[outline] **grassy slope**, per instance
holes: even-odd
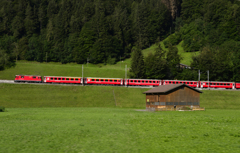
[[[0,113],[0,121],[1,125],[0,134],[0,144],[1,148],[0,152],[32,153],[33,152],[82,152],[86,153],[99,152],[124,152],[128,153],[137,152],[141,153],[156,152],[172,153],[173,152],[213,152],[222,153],[227,152],[236,153],[240,151],[239,144],[240,131],[239,129],[240,123],[240,110],[215,110],[188,112],[141,112],[128,109],[104,108],[20,108],[13,108],[4,113]]]
[[[6,79],[13,80],[15,75],[18,74],[31,75],[52,76],[82,76],[82,65],[76,64],[70,63],[72,64],[51,63],[28,62],[26,61],[18,61],[15,67],[10,68],[3,71],[0,71],[0,79]],[[118,62],[117,64],[113,65],[106,65],[100,64],[98,65],[88,64],[88,67],[85,63],[84,68],[84,77],[88,76],[89,77],[99,77],[120,78],[124,78],[125,76],[125,65],[129,65],[130,61],[129,59],[122,62]]]
[[[117,103],[117,107],[132,108],[145,108],[145,96],[142,92],[149,90],[145,88],[127,88],[123,87],[103,86],[72,86],[50,85],[38,85],[16,84],[0,84],[0,106],[4,106],[8,108],[15,107],[80,107],[116,107],[115,105],[114,94]],[[240,105],[239,101],[240,97],[240,91],[212,91],[204,90],[200,97],[200,103],[201,107],[209,108],[214,109],[240,109]]]
[[[192,56],[194,55],[198,55],[200,53],[198,52],[193,53],[191,52],[184,52],[183,47],[182,49],[182,45],[183,41],[179,43],[176,47],[178,48],[179,54],[180,54],[182,58],[181,63],[183,64],[190,65],[192,60]],[[145,49],[142,51],[144,56],[146,57],[149,53],[154,53],[156,48],[157,48],[157,45],[155,44],[150,47],[146,49]],[[166,49],[163,43],[163,42],[164,41],[160,42],[161,47],[165,50],[168,51],[167,47]]]

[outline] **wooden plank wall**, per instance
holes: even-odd
[[[200,93],[197,92],[187,87],[184,87],[184,89],[180,89],[168,94],[167,96],[166,94],[165,101],[166,102],[199,102],[199,99]]]

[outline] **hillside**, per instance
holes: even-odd
[[[145,94],[142,93],[150,88],[132,88],[108,86],[74,86],[52,85],[40,85],[18,84],[0,84],[0,100],[1,98],[0,106],[4,106],[8,108],[17,108],[50,107],[103,107],[138,108],[145,108]],[[201,107],[205,107],[207,109],[240,109],[239,101],[240,97],[239,91],[218,91],[204,90],[200,97],[200,103]]]

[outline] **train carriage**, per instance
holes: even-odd
[[[147,79],[128,79],[126,80],[125,78],[125,84],[128,86],[160,86],[162,81],[161,80]]]
[[[44,76],[44,78],[43,82],[46,83],[56,83],[71,84],[81,84],[82,82],[82,78],[80,77],[71,77],[55,76]]]
[[[86,77],[88,78],[83,78],[85,79],[84,83],[86,84],[90,84],[94,85],[92,84],[99,85],[123,85],[123,79],[119,78],[98,78]]]
[[[163,80],[163,85],[176,84],[185,84],[191,87],[197,88],[198,86],[199,88],[199,82],[198,81],[194,81],[180,80]]]
[[[37,83],[41,83],[42,81],[42,77],[37,75],[15,75],[14,83],[15,82],[22,82]]]
[[[235,84],[235,88],[238,89],[240,89],[240,82],[236,82]]]
[[[225,82],[211,81],[207,82],[209,81],[201,81],[201,88],[209,88],[207,87],[212,88],[220,88],[231,89],[235,89],[235,83],[233,82]]]

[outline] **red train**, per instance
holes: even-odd
[[[131,86],[152,86],[152,87],[156,86],[172,84],[186,84],[192,87],[197,88],[216,88],[235,89],[240,89],[240,82],[231,82],[205,81],[197,81],[177,80],[165,80],[145,79],[133,79],[113,78],[104,78],[88,77],[84,78],[80,77],[74,77],[54,76],[43,76],[43,81],[41,76],[33,75],[16,75],[15,78],[14,82],[19,82],[40,83],[52,83],[73,84],[83,84],[83,83],[87,85],[104,85]]]

